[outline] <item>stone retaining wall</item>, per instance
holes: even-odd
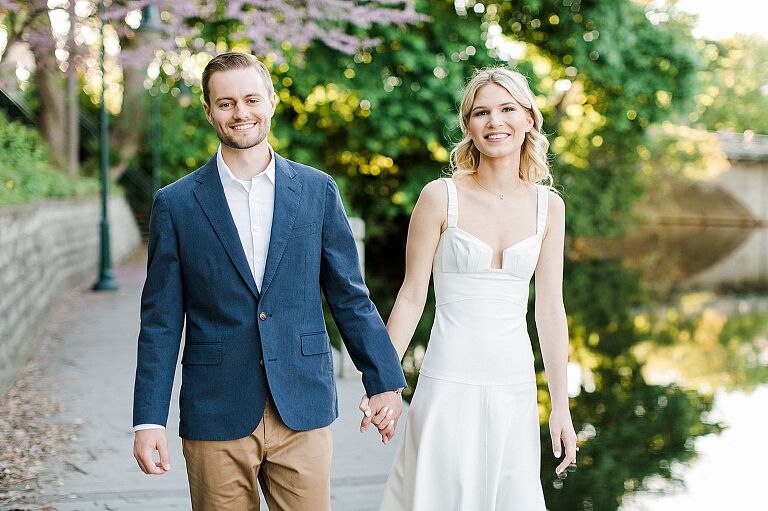
[[[99,199],[81,200],[47,200],[25,205],[0,207],[0,397],[10,388],[18,371],[38,345],[48,310],[62,292],[89,279],[95,281],[98,275],[100,207]],[[131,253],[141,241],[139,231],[125,198],[116,196],[110,199],[109,207],[111,244],[113,263],[117,263]]]

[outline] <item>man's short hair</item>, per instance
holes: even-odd
[[[227,52],[218,55],[209,61],[204,70],[202,76],[202,85],[204,100],[206,104],[210,105],[209,88],[209,84],[210,78],[215,72],[242,69],[253,68],[257,70],[270,96],[275,93],[271,75],[265,65],[252,55],[239,52]]]

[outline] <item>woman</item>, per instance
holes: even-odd
[[[424,188],[415,206],[408,233],[405,278],[386,327],[402,360],[425,305],[430,275],[434,277],[436,312],[428,348],[421,367],[418,387],[411,403],[406,427],[385,491],[381,510],[545,511],[539,472],[540,464],[538,407],[533,354],[525,323],[530,281],[535,271],[535,315],[552,403],[549,421],[554,456],[565,455],[555,471],[560,475],[576,458],[576,437],[570,415],[566,383],[568,337],[562,290],[564,235],[564,203],[560,197],[540,182],[552,180],[547,161],[548,142],[542,132],[542,117],[525,77],[504,67],[478,71],[465,88],[460,109],[460,124],[464,138],[451,153],[452,178],[433,181]],[[386,444],[394,432],[395,420],[374,418]],[[364,397],[360,410],[369,409]],[[364,428],[372,420],[363,418]]]

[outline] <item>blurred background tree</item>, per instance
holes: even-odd
[[[768,133],[768,119],[765,114],[768,109],[768,40],[754,33],[753,35],[737,35],[732,38],[720,41],[701,42],[709,65],[703,76],[703,83],[697,98],[697,110],[691,113],[691,121],[710,130],[724,130],[738,132]]]

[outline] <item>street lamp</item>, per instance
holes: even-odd
[[[101,88],[99,145],[100,151],[101,203],[100,252],[100,266],[99,279],[92,287],[93,291],[112,290],[118,289],[118,284],[112,274],[108,212],[109,178],[108,114],[105,99],[106,91],[104,30],[105,26],[104,15],[104,0],[99,3],[100,30]]]
[[[160,187],[160,149],[159,145],[160,133],[160,87],[155,87],[154,94],[150,91],[152,97],[150,117],[151,125],[151,141],[150,139],[152,158],[152,176],[151,183],[153,195]],[[166,31],[159,18],[157,7],[151,2],[144,6],[142,10],[142,18],[141,23],[136,31],[140,33],[161,35],[165,33]]]

